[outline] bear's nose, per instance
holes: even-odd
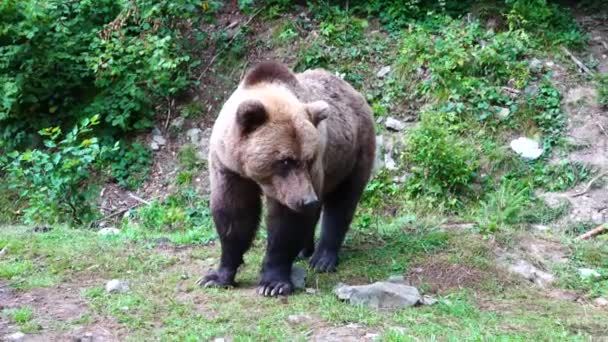
[[[304,210],[306,210],[314,208],[318,206],[319,202],[318,197],[314,194],[312,194],[307,196],[300,201],[300,207]]]

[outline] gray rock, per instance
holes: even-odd
[[[187,136],[190,142],[191,143],[197,145],[198,145],[201,139],[202,130],[198,128],[190,128],[186,133]]]
[[[378,135],[377,137],[376,135],[376,147],[374,164],[373,169],[374,174],[375,174],[384,166],[382,158],[382,153],[384,146],[384,138],[382,135]]]
[[[316,294],[317,292],[317,290],[313,288],[306,288],[305,291],[307,294]]]
[[[519,275],[541,287],[545,287],[552,283],[556,278],[552,275],[539,269],[527,261],[522,259],[515,261],[515,263],[509,266],[508,270],[511,272]]]
[[[154,135],[152,138],[154,143],[155,143],[160,146],[164,146],[166,143],[166,139],[161,135]]]
[[[305,282],[307,273],[306,270],[301,267],[297,266],[293,266],[291,276],[291,280],[293,284],[296,289],[304,289],[305,287]]]
[[[150,148],[154,151],[158,151],[160,148],[160,147],[156,142],[152,141],[150,144]]]
[[[178,131],[179,130],[181,130],[184,125],[185,121],[186,120],[182,117],[180,116],[176,118],[171,122],[171,128]]]
[[[120,233],[120,230],[114,227],[105,227],[107,228],[100,229],[97,234],[102,236],[111,235],[116,235]]]
[[[539,143],[534,140],[525,137],[521,137],[511,141],[510,146],[512,150],[522,157],[526,159],[533,160],[537,159],[543,154],[543,149],[539,147]]]
[[[334,292],[339,299],[348,301],[353,305],[361,305],[376,309],[396,310],[416,305],[423,304],[423,299],[416,287],[390,282],[382,281],[384,282],[378,282],[368,285],[351,286],[341,283],[334,288]]]
[[[25,338],[25,334],[19,331],[12,334],[6,336],[7,341],[15,341],[15,342],[19,341],[23,341]]]
[[[524,93],[529,96],[535,96],[539,91],[539,86],[536,84],[531,84],[524,89]]]
[[[391,69],[391,66],[384,66],[377,72],[376,76],[379,78],[383,78],[390,73]]]
[[[608,305],[608,299],[601,297],[599,297],[594,300],[594,304],[601,307],[607,307]]]
[[[589,279],[601,277],[601,275],[600,273],[593,269],[587,268],[579,268],[578,270],[580,275],[582,279]]]
[[[504,119],[503,120],[508,118],[510,114],[510,110],[508,108],[502,107],[497,107],[498,111],[497,114],[500,119]]]
[[[105,288],[106,292],[111,293],[124,293],[130,291],[130,287],[129,287],[128,283],[125,282],[117,279],[113,279],[113,280],[108,281],[105,286]]]
[[[543,67],[543,61],[539,59],[535,58],[533,58],[529,63],[529,68],[531,72],[535,73],[539,73],[542,71]]]
[[[198,150],[197,154],[198,158],[202,160],[206,160],[208,158],[209,148],[210,139],[212,131],[212,129],[210,128],[206,128],[202,133],[198,142]]]
[[[388,117],[385,121],[385,127],[390,130],[397,131],[402,131],[407,126],[403,122],[397,119],[392,117]]]
[[[386,153],[384,156],[384,167],[390,171],[394,171],[398,169],[396,162],[390,153]]]
[[[312,320],[312,317],[306,314],[297,314],[295,315],[290,315],[287,317],[287,321],[292,324],[300,324],[304,323],[309,322]]]

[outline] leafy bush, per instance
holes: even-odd
[[[409,134],[404,160],[412,167],[413,174],[408,181],[408,189],[412,194],[434,195],[444,198],[453,193],[465,191],[473,179],[478,166],[478,162],[474,148],[458,136],[453,134],[450,130],[447,122],[440,113],[427,112],[423,114],[420,127]]]
[[[136,213],[135,217],[146,229],[154,231],[183,231],[198,228],[211,228],[211,218],[207,202],[199,197],[193,189],[186,189],[178,192],[177,194],[171,195],[164,201],[154,201],[151,205],[140,208]]]
[[[0,164],[6,173],[5,180],[10,184],[10,188],[18,192],[19,200],[27,206],[23,211],[25,223],[54,223],[60,221],[72,221],[78,223],[85,222],[91,219],[94,214],[91,197],[95,195],[91,181],[93,167],[103,154],[109,152],[108,148],[100,146],[98,139],[90,136],[92,127],[99,124],[99,117],[95,116],[90,119],[84,119],[70,131],[64,135],[59,127],[48,128],[40,131],[40,135],[46,137],[44,143],[46,150],[34,149],[21,152],[14,151],[1,159]]]
[[[99,115],[102,123],[99,128],[109,135],[150,126],[154,111],[153,105],[156,99],[175,94],[188,85],[187,69],[193,65],[183,43],[179,43],[183,38],[179,20],[196,17],[197,0],[162,1],[142,0],[109,0],[68,2],[52,0],[42,2],[34,0],[7,0],[0,3],[0,83],[0,139],[11,142],[6,148],[22,147],[29,144],[40,128],[55,126],[69,127],[85,116]]]
[[[112,176],[120,186],[134,190],[138,188],[147,178],[152,161],[152,152],[146,147],[139,143],[135,143],[128,145],[123,143],[118,151],[107,156],[106,161],[110,163],[110,167]]]

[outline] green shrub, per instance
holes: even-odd
[[[70,127],[84,117],[99,115],[104,135],[116,135],[126,131],[149,127],[154,114],[154,100],[175,94],[188,85],[187,69],[192,66],[182,36],[178,21],[189,18],[196,19],[198,0],[163,1],[141,0],[110,0],[69,2],[53,0],[46,1],[30,0],[7,0],[0,3],[0,85],[0,139],[11,143],[4,148],[27,147],[40,129],[53,126]]]
[[[48,128],[42,130],[38,133],[46,138],[44,142],[46,149],[42,150],[38,149],[28,150],[21,152],[14,151],[0,159],[0,164],[6,174],[5,179],[13,190],[18,194],[19,200],[27,206],[23,211],[25,223],[52,223],[64,221],[82,223],[92,219],[95,213],[91,198],[97,194],[91,181],[94,166],[109,149],[100,145],[98,139],[90,136],[93,126],[99,124],[99,117],[95,116],[90,119],[84,119],[70,131],[64,135],[59,127]]]
[[[404,158],[407,164],[411,166],[412,174],[408,181],[408,188],[411,193],[438,196],[445,198],[449,195],[465,191],[474,178],[479,163],[477,158],[475,149],[465,140],[451,132],[448,123],[441,113],[425,112],[422,117],[422,121],[420,127],[412,131],[408,138],[406,152]]]
[[[110,163],[110,167],[112,176],[120,186],[134,190],[138,188],[147,179],[152,163],[152,152],[146,147],[139,143],[133,143],[129,145],[123,143],[118,151],[107,155],[109,156],[105,159]]]

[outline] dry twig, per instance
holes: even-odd
[[[580,241],[589,239],[598,235],[604,234],[604,233],[608,232],[608,226],[604,224],[597,227],[577,237],[575,240]]]
[[[562,51],[571,58],[572,61],[584,72],[591,76],[594,76],[594,72],[592,71],[582,62],[575,56],[565,47],[561,46]]]
[[[592,179],[591,180],[586,186],[583,191],[573,194],[569,197],[578,197],[582,195],[583,195],[589,191],[591,187],[596,181],[605,176],[608,175],[608,171],[604,171]]]

